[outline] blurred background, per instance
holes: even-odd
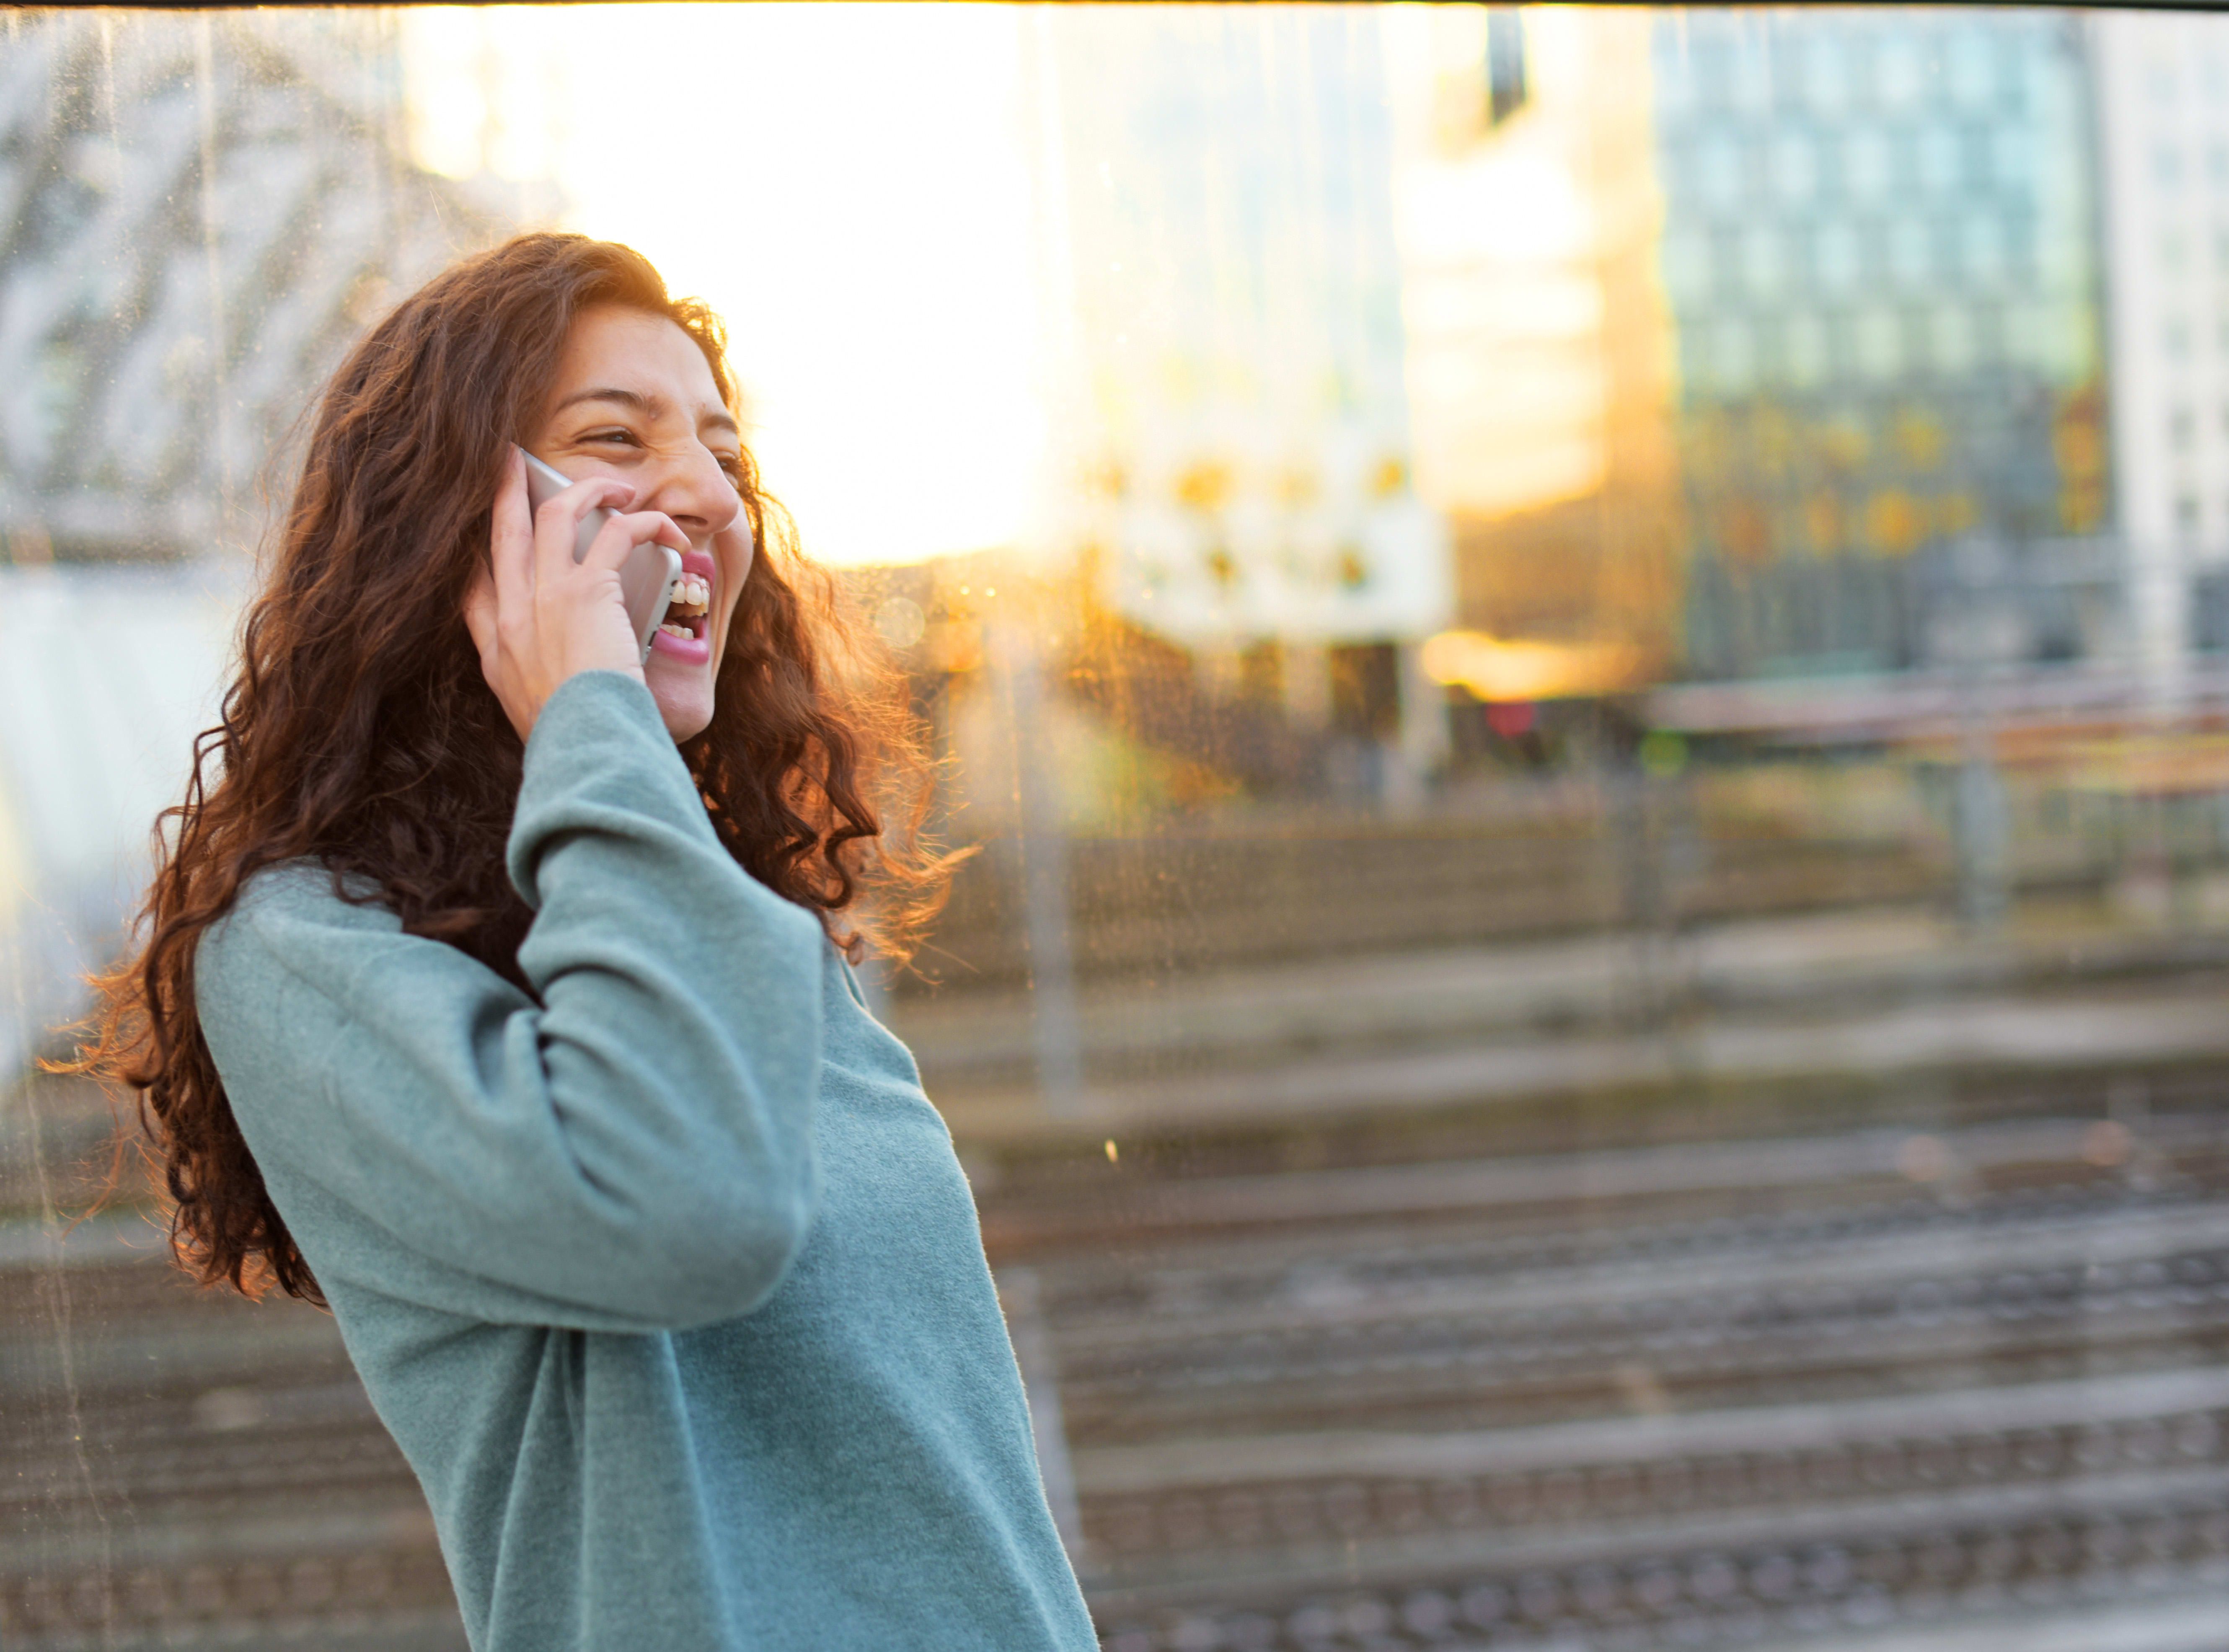
[[[156,811],[177,796],[312,395],[354,337],[446,260],[529,226],[626,239],[726,312],[765,479],[872,615],[951,765],[940,828],[978,854],[916,971],[874,970],[881,1012],[915,1046],[971,1177],[1031,1402],[1048,1491],[1110,1652],[1539,1647],[2192,1652],[2229,1642],[2229,17],[2005,9],[827,7],[8,12],[0,25],[0,1647],[461,1649],[425,1507],[319,1313],[196,1294],[168,1271],[142,1197],[80,1222],[106,1166],[109,1103],[31,1068],[125,936]]]

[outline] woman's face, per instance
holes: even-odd
[[[628,510],[660,511],[673,520],[691,542],[683,568],[710,586],[702,614],[689,613],[679,602],[654,638],[644,673],[670,733],[678,742],[702,732],[713,715],[715,683],[735,605],[752,564],[754,547],[738,485],[742,464],[740,435],[697,344],[671,320],[631,309],[603,305],[583,311],[574,321],[541,422],[523,445],[575,482],[597,474],[619,478],[637,490]]]

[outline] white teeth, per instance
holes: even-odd
[[[671,606],[673,610],[685,614],[704,612],[709,605],[710,588],[709,582],[698,575],[684,574],[677,581]]]
[[[694,633],[685,627],[668,622],[659,624],[658,630],[674,637],[684,640],[693,640]]]

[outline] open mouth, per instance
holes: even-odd
[[[678,578],[673,596],[658,630],[678,640],[703,640],[708,632],[710,584],[703,576],[685,572]]]

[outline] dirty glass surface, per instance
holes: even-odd
[[[316,386],[355,337],[446,260],[526,227],[627,239],[725,312],[764,474],[899,664],[947,774],[935,827],[976,854],[914,966],[866,971],[954,1132],[1029,1392],[1047,1495],[1109,1652],[1423,1648],[2219,1649],[2229,1637],[2229,20],[2194,14],[1988,9],[646,7],[0,16],[0,1648],[453,1649],[465,1644],[424,1502],[318,1311],[192,1289],[165,1263],[158,1204],[112,1135],[132,1103],[52,1073],[90,971],[121,955],[157,812],[177,796]]]

